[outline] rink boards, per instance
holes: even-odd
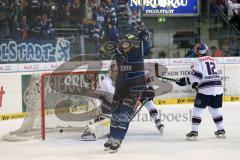
[[[28,85],[26,80],[28,76],[32,74],[33,72],[17,72],[19,73],[1,73],[0,80],[0,121],[5,120],[9,120],[13,119],[22,118],[26,116],[24,112],[25,108],[24,99],[23,97],[24,91]],[[240,65],[237,59],[233,58],[233,59],[228,58],[220,59],[220,58],[216,60],[220,63],[218,67],[218,72],[222,78],[225,92],[224,97],[224,102],[240,102],[240,83],[239,85],[240,77]],[[191,86],[185,87],[180,87],[174,83],[171,83],[173,87],[172,92],[156,97],[154,101],[158,106],[169,104],[186,104],[193,103],[195,94],[195,91],[191,89]],[[153,63],[157,62],[161,64],[165,64],[168,69],[168,71],[165,76],[172,78],[178,78],[190,75],[190,65],[193,59],[165,59],[163,60],[149,60],[147,61]],[[111,63],[108,61],[104,62],[104,66],[101,70],[101,75],[106,75],[107,71],[106,70]],[[84,70],[84,68],[80,68],[77,70]],[[34,72],[41,74],[44,72]],[[229,64],[233,62],[235,64]]]

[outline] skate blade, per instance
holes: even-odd
[[[84,141],[96,141],[96,138],[94,137],[81,137],[81,139],[79,140]]]
[[[220,134],[222,135],[216,135],[216,138],[221,139],[225,139],[226,138],[225,134]]]
[[[197,136],[193,136],[195,137],[187,137],[186,140],[191,141],[197,141]]]
[[[104,150],[105,151],[107,152],[110,151],[110,147],[105,147]]]
[[[110,154],[118,152],[118,148],[117,150],[113,150],[109,149],[109,153],[112,153]]]

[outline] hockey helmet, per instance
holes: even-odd
[[[133,46],[133,43],[136,38],[134,35],[130,34],[126,34],[122,40],[120,41],[119,45],[119,49],[124,52],[128,52]]]
[[[201,44],[197,44],[196,49],[196,53],[200,56],[208,54],[208,48],[207,44],[203,43],[199,43]]]

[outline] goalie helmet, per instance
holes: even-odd
[[[199,56],[207,55],[208,53],[208,46],[204,43],[199,43],[201,44],[197,44],[196,49],[196,54]]]

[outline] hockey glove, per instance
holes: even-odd
[[[143,90],[140,101],[142,104],[145,100],[149,101],[154,99],[153,98],[155,97],[155,92],[153,88],[151,87],[146,88],[148,89]]]
[[[195,81],[192,85],[192,89],[195,89],[197,93],[198,91],[198,83],[196,82]]]
[[[138,34],[138,36],[139,40],[144,41],[149,41],[150,37],[149,33],[147,31],[143,30],[144,31],[140,31]]]
[[[187,77],[183,77],[181,78],[177,81],[176,82],[177,85],[182,86],[187,86],[185,85],[190,84],[189,78]]]
[[[194,89],[197,89],[198,87],[198,83],[196,82],[195,81],[192,85],[193,90]]]

